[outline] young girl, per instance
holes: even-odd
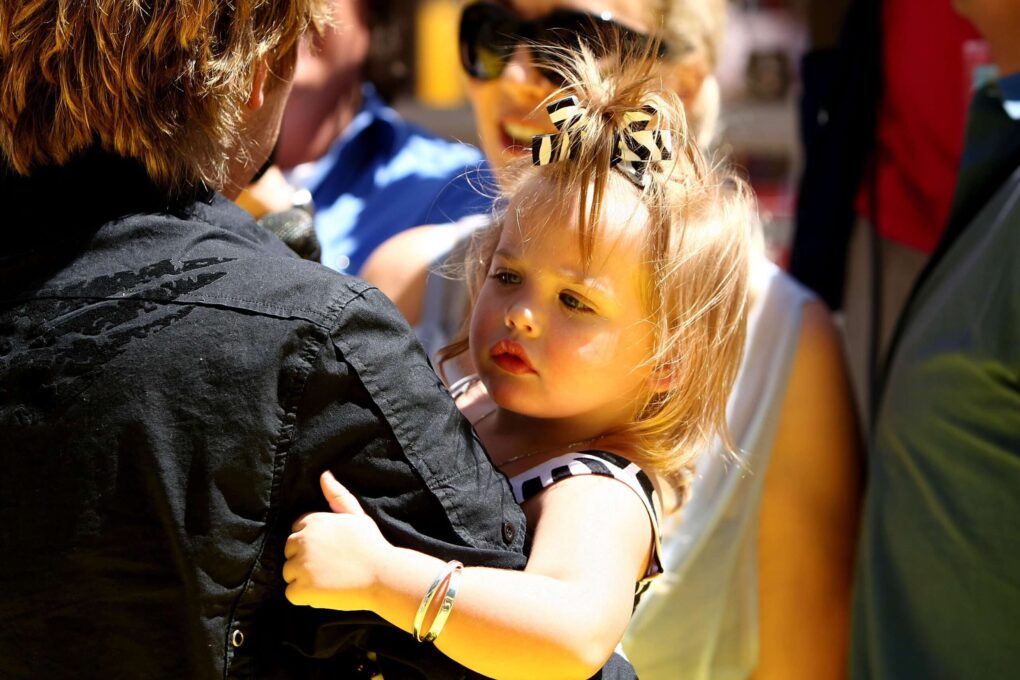
[[[496,677],[589,677],[602,666],[622,636],[634,604],[635,586],[658,573],[658,518],[682,500],[693,458],[718,435],[726,442],[725,403],[738,366],[744,334],[749,244],[754,219],[752,202],[739,181],[709,169],[688,134],[679,98],[657,88],[648,61],[632,62],[608,77],[584,48],[564,69],[565,86],[548,107],[558,132],[534,138],[533,163],[517,167],[504,185],[509,191],[492,227],[479,238],[468,268],[474,306],[465,338],[451,345],[448,356],[467,351],[476,374],[453,387],[453,395],[487,447],[494,464],[506,473],[528,517],[531,551],[524,573],[465,567],[391,545],[349,492],[326,472],[321,482],[334,514],[318,513],[299,519],[287,544],[284,576],[292,603],[346,610],[371,610],[480,674]]]

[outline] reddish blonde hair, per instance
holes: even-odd
[[[663,40],[670,48],[670,60],[684,68],[700,72],[705,68],[704,77],[687,110],[688,121],[703,149],[714,140],[720,107],[720,88],[714,73],[717,67],[726,19],[726,0],[647,0],[652,25],[658,28]]]
[[[116,154],[141,160],[153,180],[171,190],[201,183],[218,188],[224,185],[232,154],[246,152],[239,124],[258,60],[265,57],[274,62],[290,54],[309,24],[320,30],[328,19],[328,0],[175,0],[167,3],[150,0],[3,0],[0,4],[0,154],[15,171],[27,175],[34,167],[64,163],[78,151],[97,143]]]

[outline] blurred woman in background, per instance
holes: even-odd
[[[728,408],[728,423],[741,454],[738,461],[718,450],[699,458],[689,503],[663,530],[664,575],[642,598],[622,646],[642,678],[825,678],[845,676],[853,559],[860,497],[860,442],[840,341],[826,306],[767,260],[761,248],[752,270],[752,303],[744,359]],[[638,45],[658,45],[662,79],[683,98],[690,123],[703,147],[709,147],[719,112],[719,90],[713,75],[724,23],[725,0],[575,0],[516,0],[506,3],[474,2],[463,9],[459,47],[482,149],[498,176],[509,160],[530,152],[532,136],[552,132],[541,103],[558,88],[555,76],[528,45],[575,45],[578,39],[596,47],[604,37]],[[423,227],[400,234],[378,248],[361,273],[390,296],[416,329],[430,353],[439,349],[461,327],[467,303],[464,283],[442,274],[459,258],[465,240],[489,215],[462,220],[458,227]]]

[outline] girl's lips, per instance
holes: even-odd
[[[519,375],[529,373],[537,373],[528,358],[526,353],[519,343],[507,340],[501,340],[494,345],[490,351],[490,357],[494,364],[503,370],[514,375]]]

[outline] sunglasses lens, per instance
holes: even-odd
[[[627,51],[640,52],[650,44],[648,36],[625,27],[614,21],[578,11],[558,10],[534,21],[521,21],[508,8],[489,2],[478,2],[465,7],[461,15],[459,38],[461,62],[468,75],[478,80],[491,80],[501,76],[517,45],[528,42],[538,48],[531,51],[534,62],[544,77],[557,87],[564,85],[563,78],[556,72],[555,64],[563,59],[556,48],[575,50],[582,44],[588,47],[596,57],[603,57],[608,49],[619,47]],[[665,44],[660,44],[657,56],[666,56]],[[555,48],[550,51],[542,49],[543,44]]]
[[[502,73],[520,39],[515,36],[518,22],[508,10],[497,5],[482,2],[470,5],[463,10],[461,17],[459,36],[461,63],[466,72],[475,79],[488,80],[498,78]]]

